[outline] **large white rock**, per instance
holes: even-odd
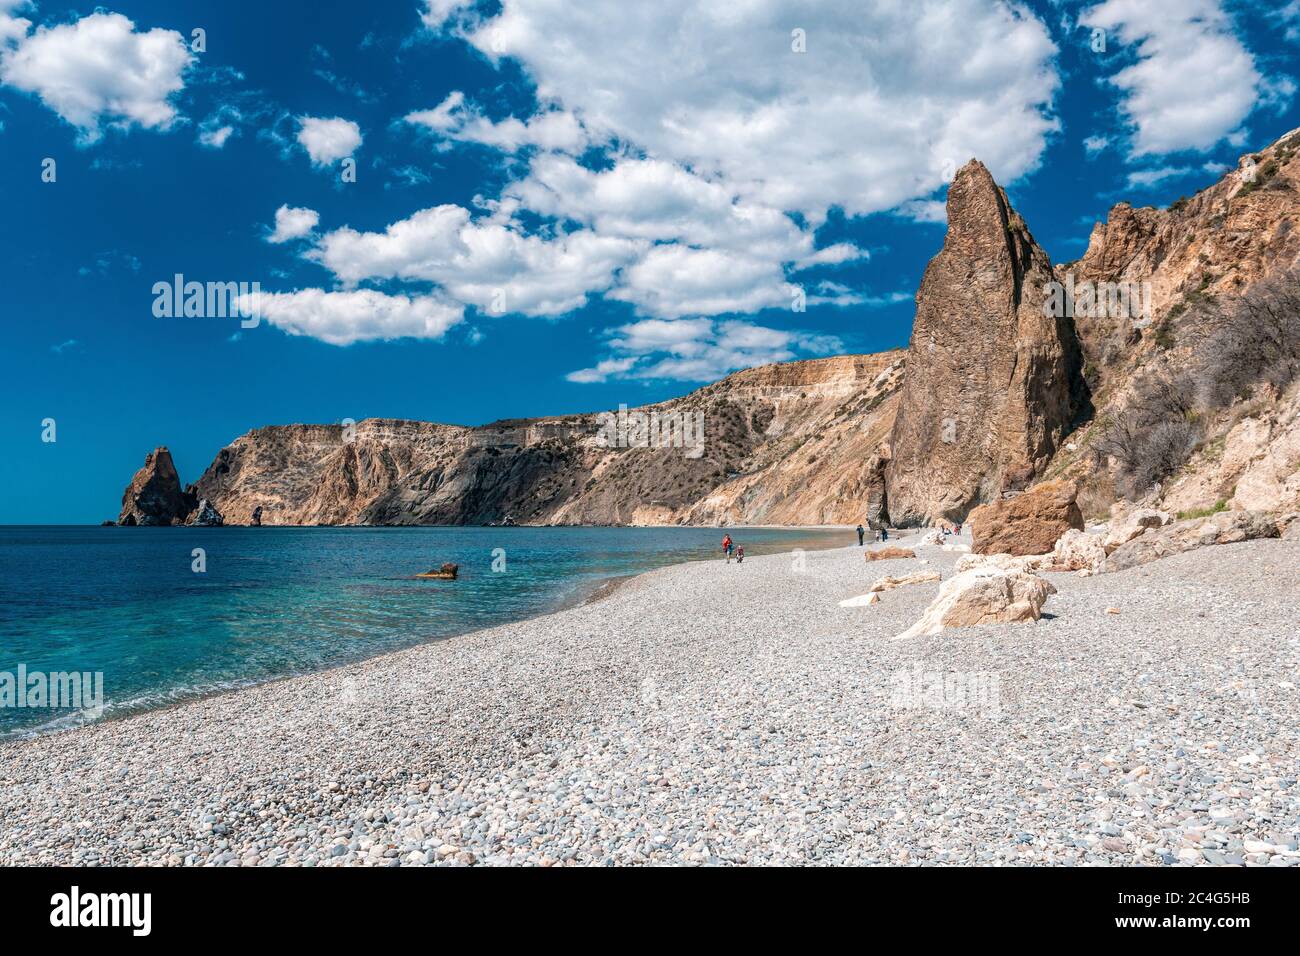
[[[935,582],[941,579],[940,573],[935,571],[918,571],[906,575],[898,576],[884,576],[871,585],[870,592],[882,592],[892,590],[896,588],[912,584]]]
[[[1094,572],[1105,559],[1107,555],[1101,535],[1070,529],[1057,541],[1052,554],[1052,565],[1055,569],[1076,571],[1086,569]]]
[[[1028,572],[1019,570],[1004,570],[993,567],[978,567],[957,575],[943,584],[937,597],[913,626],[894,639],[898,640],[940,633],[944,628],[1038,620],[1047,597],[1057,589],[1048,582]]]
[[[984,555],[971,553],[963,556],[954,563],[954,571],[958,573],[978,568],[995,568],[1001,570],[1026,571],[1036,570],[1052,561],[1052,554],[1024,556],[1018,556],[1002,553]]]
[[[853,597],[839,602],[839,607],[857,607],[873,605],[879,602],[880,599],[879,594],[873,591],[866,594]]]

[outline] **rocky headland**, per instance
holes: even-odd
[[[476,427],[381,419],[331,425],[275,425],[254,429],[226,446],[196,481],[183,489],[165,447],[154,451],[126,490],[119,524],[338,524],[857,524],[908,526],[963,522],[978,507],[1023,493],[1046,478],[1074,482],[1081,515],[1100,521],[1116,503],[1155,507],[1186,516],[1230,509],[1288,514],[1300,508],[1300,229],[1300,131],[1242,160],[1216,183],[1164,210],[1115,205],[1078,262],[1053,265],[988,169],[973,160],[958,172],[948,192],[948,233],[917,291],[914,330],[907,350],[811,360],[744,370],[678,399],[617,413],[633,426],[609,441],[610,413],[502,421]],[[664,442],[637,426],[653,419],[699,422],[698,443]]]

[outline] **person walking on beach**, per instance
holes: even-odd
[[[743,546],[736,548],[736,556],[738,564],[743,562],[744,554],[744,550]]]
[[[856,529],[857,534],[859,542],[859,546],[862,547],[864,543],[864,538],[865,532],[863,527],[860,523]]]
[[[882,526],[881,533],[881,541],[888,541],[888,530],[887,526]]]
[[[725,534],[722,543],[722,548],[725,554],[727,562],[730,563],[734,546],[733,542],[729,534]]]

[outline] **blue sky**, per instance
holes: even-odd
[[[0,284],[3,315],[0,523],[92,522],[117,515],[122,487],[153,446],[168,444],[187,482],[236,436],[263,424],[394,417],[474,424],[504,417],[585,411],[670,398],[749,364],[906,345],[917,281],[942,240],[944,182],[973,155],[992,168],[1055,263],[1081,256],[1092,224],[1120,199],[1160,206],[1204,186],[1300,122],[1296,93],[1300,0],[1251,5],[1213,0],[1107,0],[1101,3],[909,2],[743,3],[400,0],[254,3],[111,0],[105,6],[0,0]],[[259,326],[219,317],[156,317],[153,287],[178,273],[196,281],[260,283]],[[44,419],[54,419],[57,441],[42,441]]]

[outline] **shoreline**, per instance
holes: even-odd
[[[725,864],[1213,864],[1222,857],[1275,866],[1300,865],[1300,822],[1293,780],[1300,765],[1300,712],[1287,611],[1300,584],[1300,544],[1264,540],[1199,549],[1127,571],[1089,577],[1050,575],[1057,588],[1038,623],[982,626],[909,641],[893,641],[935,597],[937,584],[890,590],[875,607],[839,608],[878,576],[916,570],[918,558],[865,566],[856,545],[811,553],[797,565],[788,554],[664,566],[627,579],[595,602],[326,670],[6,745],[0,771],[0,863],[216,865]],[[916,672],[991,679],[993,709],[899,703],[897,676]],[[959,554],[899,538],[946,578]]]
[[[231,694],[292,679],[322,674],[434,644],[451,641],[498,627],[538,620],[576,608],[586,607],[607,599],[624,586],[640,577],[668,568],[697,564],[722,558],[690,558],[637,572],[578,583],[571,594],[559,597],[548,607],[506,623],[475,628],[430,638],[414,644],[319,668],[295,671],[272,677],[230,681],[230,686],[203,688],[187,688],[161,693],[158,697],[175,696],[160,703],[138,703],[127,701],[114,706],[100,717],[80,722],[73,714],[56,715],[44,723],[0,734],[0,753],[8,744],[80,731],[112,721],[118,721],[157,711],[163,711],[192,702]],[[836,526],[797,526],[763,525],[748,528],[817,532],[839,530]],[[810,551],[832,550],[840,545],[827,544],[823,547],[805,548]],[[795,549],[766,554],[792,554]],[[322,526],[265,526],[313,528]],[[656,527],[670,528],[682,526],[665,525]],[[323,526],[330,527],[364,527],[360,526]]]

